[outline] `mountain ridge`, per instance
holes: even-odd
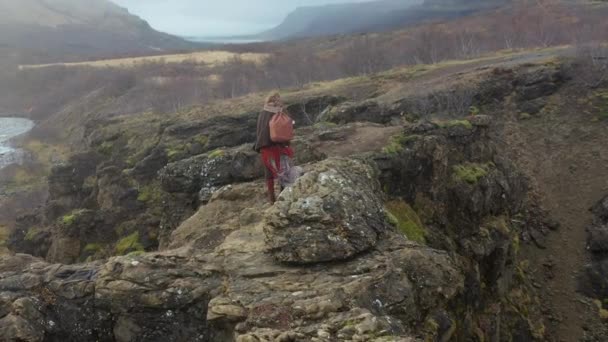
[[[382,0],[357,3],[332,4],[321,6],[309,6],[299,7],[288,15],[283,22],[276,27],[253,36],[265,40],[281,40],[293,38],[314,37],[329,35],[362,33],[395,29],[428,20],[452,18],[470,14],[477,11],[499,7],[511,0],[493,0],[489,1],[469,0],[411,0],[407,1]]]
[[[18,3],[11,0],[0,0],[0,55],[15,55],[21,63],[59,62],[85,60],[91,58],[156,52],[161,51],[192,49],[198,45],[174,36],[154,30],[146,21],[132,14],[126,9],[107,0],[93,0],[85,2],[74,0],[23,0]]]

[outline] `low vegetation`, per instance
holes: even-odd
[[[420,137],[416,135],[411,135],[399,134],[392,137],[389,142],[388,145],[383,148],[383,153],[387,154],[392,155],[398,154],[404,150],[404,146],[409,142],[414,141]]]
[[[61,219],[61,223],[65,226],[70,226],[74,224],[79,214],[79,212],[75,211],[71,213],[63,216]]]
[[[81,209],[77,209],[59,218],[59,223],[65,227],[70,227],[78,223],[79,220],[82,220],[84,214],[86,214],[87,210]]]
[[[208,154],[208,158],[211,159],[217,159],[225,156],[225,151],[221,149],[217,149]]]
[[[140,237],[139,232],[136,232],[120,240],[117,244],[115,249],[116,255],[125,255],[132,252],[143,252],[145,247],[140,243],[139,239]]]
[[[29,228],[24,238],[25,241],[33,241],[40,232],[39,228],[35,227],[30,227],[32,228]]]
[[[470,121],[466,120],[450,120],[448,121],[435,121],[435,122],[439,127],[444,128],[459,127],[463,127],[467,129],[471,129],[474,127],[473,126]]]
[[[598,118],[601,120],[608,120],[608,90],[604,90],[602,91],[598,91],[595,95],[596,100],[593,102],[596,102],[596,107],[598,111]]]
[[[162,192],[159,184],[155,183],[150,184],[140,188],[137,200],[141,202],[150,204],[159,203],[162,199]]]
[[[177,64],[185,62],[194,63],[213,66],[228,62],[235,59],[240,59],[247,62],[262,63],[269,55],[261,53],[237,53],[225,51],[203,51],[184,54],[176,54],[126,58],[110,59],[71,63],[40,64],[20,65],[19,68],[23,70],[48,67],[52,66],[75,67],[80,67],[87,66],[99,68],[113,67],[118,68],[133,68],[141,65],[153,63],[162,63]]]
[[[385,208],[388,221],[403,233],[408,239],[422,244],[426,243],[426,230],[415,210],[408,204],[402,200],[393,200],[385,203]]]
[[[480,164],[478,163],[468,163],[454,166],[453,171],[454,179],[459,182],[465,182],[471,184],[475,184],[481,179],[487,176],[494,167],[493,163]]]

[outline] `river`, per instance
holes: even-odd
[[[34,122],[28,119],[9,117],[0,117],[0,170],[8,165],[21,162],[24,155],[23,151],[10,145],[10,139],[28,132],[34,127]]]

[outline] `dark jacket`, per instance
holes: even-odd
[[[257,137],[256,142],[254,147],[255,151],[259,152],[263,148],[278,145],[271,140],[270,132],[270,128],[269,124],[274,114],[270,112],[266,111],[262,111],[259,115],[257,123]]]

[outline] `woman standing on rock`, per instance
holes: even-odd
[[[262,161],[265,168],[265,173],[269,199],[272,204],[276,201],[275,188],[275,180],[278,178],[281,171],[281,157],[283,155],[293,158],[294,153],[288,141],[279,142],[273,141],[271,137],[271,120],[277,115],[284,114],[283,104],[278,93],[273,93],[266,99],[263,111],[259,114],[257,125],[257,138],[255,146],[255,150],[261,154]]]

